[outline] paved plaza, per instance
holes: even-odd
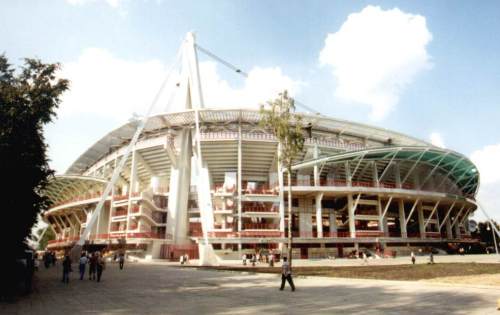
[[[500,287],[476,287],[461,285],[449,285],[421,282],[361,280],[315,277],[297,277],[295,281],[297,288],[297,292],[291,292],[288,286],[284,292],[278,290],[280,279],[278,275],[200,270],[164,264],[148,264],[128,263],[121,272],[116,264],[108,264],[101,283],[87,280],[81,281],[77,279],[76,267],[68,286],[60,282],[60,268],[42,269],[38,272],[37,289],[31,296],[23,298],[15,304],[0,304],[0,314],[167,314],[435,314],[498,314],[495,303],[500,296]]]

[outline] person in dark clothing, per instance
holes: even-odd
[[[63,264],[63,275],[62,282],[67,283],[69,283],[69,273],[72,271],[71,266],[71,260],[68,254],[66,254],[63,261],[62,266]]]
[[[51,262],[51,256],[49,252],[45,252],[43,256],[44,264],[44,265],[47,270],[50,266]]]
[[[283,257],[282,272],[282,278],[280,290],[283,290],[285,285],[285,280],[288,281],[292,291],[295,291],[295,286],[293,282],[291,272],[291,268],[287,260],[287,257]]]
[[[53,266],[57,265],[56,264],[57,258],[55,252],[52,252],[51,255],[51,261]]]
[[[97,253],[97,266],[96,264],[97,272],[97,282],[100,282],[103,270],[105,269],[105,261],[103,256],[102,253]]]
[[[89,261],[89,280],[95,280],[96,278],[97,260],[97,255],[95,252],[91,254]]]
[[[122,270],[124,266],[125,258],[125,256],[123,252],[122,251],[119,255],[118,260],[119,258],[119,266],[120,270]]]

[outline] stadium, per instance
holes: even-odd
[[[288,233],[287,186],[292,185],[292,214],[293,258],[346,257],[359,250],[373,251],[379,255],[392,256],[405,253],[416,248],[439,247],[473,242],[467,220],[477,209],[475,198],[479,184],[479,174],[474,164],[464,155],[397,132],[317,114],[299,113],[306,127],[304,150],[296,157],[290,184],[279,162],[279,143],[272,133],[261,126],[260,110],[204,108],[194,38],[188,37],[183,49],[184,62],[193,66],[187,68],[181,88],[187,91],[187,100],[174,111],[149,117],[144,129],[126,161],[94,224],[90,224],[85,245],[97,248],[124,248],[146,258],[176,259],[187,252],[192,259],[208,255],[212,260],[237,259],[244,253],[285,253]],[[56,235],[56,239],[49,242],[48,249],[61,250],[70,248],[81,238],[102,195],[121,159],[126,153],[138,125],[138,121],[131,121],[108,133],[77,158],[64,174],[55,176],[44,193],[53,204],[42,216]]]

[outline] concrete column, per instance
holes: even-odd
[[[285,195],[284,189],[283,170],[279,161],[281,156],[281,144],[278,144],[278,149],[277,153],[278,157],[277,162],[278,177],[279,191],[279,201],[280,199],[279,205],[280,227],[280,232],[284,233],[285,231],[285,200],[284,193]]]
[[[331,209],[329,215],[330,233],[336,233],[338,229],[337,230],[336,215],[335,209]],[[330,234],[330,237],[333,237],[333,234]]]
[[[420,235],[421,238],[426,238],[425,229],[425,225],[424,227],[425,221],[422,205],[421,201],[419,201],[417,205],[417,210],[419,227]]]
[[[400,223],[401,237],[403,238],[407,238],[406,219],[405,209],[404,205],[404,201],[401,199],[398,200],[399,212],[399,219]]]
[[[345,160],[344,165],[346,177],[346,181],[348,186],[351,186],[352,184],[351,172],[350,171],[349,162]]]
[[[351,238],[355,238],[356,232],[355,223],[354,204],[352,193],[347,195],[348,203],[348,217],[350,236]]]
[[[317,234],[318,239],[319,238],[323,238],[323,234],[322,217],[322,203],[323,193],[317,193],[316,196],[315,200],[316,214]]]
[[[372,161],[372,172],[373,182],[375,187],[379,187],[378,168],[377,170],[376,162],[374,161]]]
[[[401,181],[401,177],[399,163],[395,163],[394,165],[393,163],[395,174],[396,188],[401,188],[402,186]],[[390,167],[390,165],[386,166],[389,167]]]
[[[315,186],[319,186],[320,184],[320,176],[319,169],[317,164],[315,164],[314,167],[314,184]],[[316,144],[314,145],[313,158],[316,159],[319,157],[319,152],[318,145]],[[319,233],[318,231],[318,235],[319,237]]]
[[[458,220],[457,221],[454,226],[455,230],[455,235],[457,239],[460,238],[461,238],[461,234],[460,227]]]
[[[445,222],[446,227],[447,237],[448,239],[452,239],[453,237],[452,229],[451,224],[451,219],[449,215],[447,219],[446,220],[446,224]]]
[[[299,198],[299,230],[301,237],[312,237],[312,214],[310,210],[311,210],[308,199],[301,198],[300,200]]]
[[[238,167],[237,171],[238,183],[237,187],[238,187],[238,202],[237,206],[238,212],[238,218],[237,231],[240,232],[242,231],[242,146],[241,125],[241,121],[239,121],[238,128],[238,163],[237,167]],[[280,226],[281,228],[281,223]]]
[[[385,235],[387,235],[388,231],[388,226],[387,221],[388,223],[387,214],[383,217],[382,216],[384,209],[384,208],[382,205],[382,201],[380,195],[378,198],[377,206],[377,210],[379,217],[379,231],[384,232]]]
[[[184,243],[188,242],[187,236],[188,230],[188,219],[187,210],[190,187],[191,167],[191,160],[192,150],[190,133],[190,129],[183,129],[178,135],[180,138],[180,151],[177,165],[171,165],[170,177],[167,219],[167,237],[171,236],[174,244]],[[203,206],[201,202],[197,202],[201,212]],[[202,175],[197,173],[199,181]]]

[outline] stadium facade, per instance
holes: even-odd
[[[212,260],[237,259],[243,253],[253,253],[259,250],[280,252],[286,248],[288,228],[286,189],[289,183],[279,164],[279,143],[271,133],[260,126],[261,116],[258,110],[242,109],[204,109],[194,38],[189,34],[183,46],[183,79],[179,87],[186,95],[186,101],[173,112],[152,116],[134,147],[95,224],[91,228],[88,245],[112,248],[125,247],[153,258],[176,258],[184,252],[193,257],[209,252]],[[347,255],[357,248],[367,248],[389,254],[413,247],[438,246],[448,243],[471,242],[468,219],[477,208],[475,197],[479,183],[479,173],[473,163],[463,155],[393,131],[315,114],[298,114],[308,127],[304,149],[296,159],[292,176],[292,213],[293,255],[298,258],[309,258]],[[54,204],[43,216],[58,237],[48,245],[51,250],[69,248],[80,238],[104,190],[133,136],[138,123],[132,121],[107,134],[79,157],[63,175],[54,176],[45,192]]]

